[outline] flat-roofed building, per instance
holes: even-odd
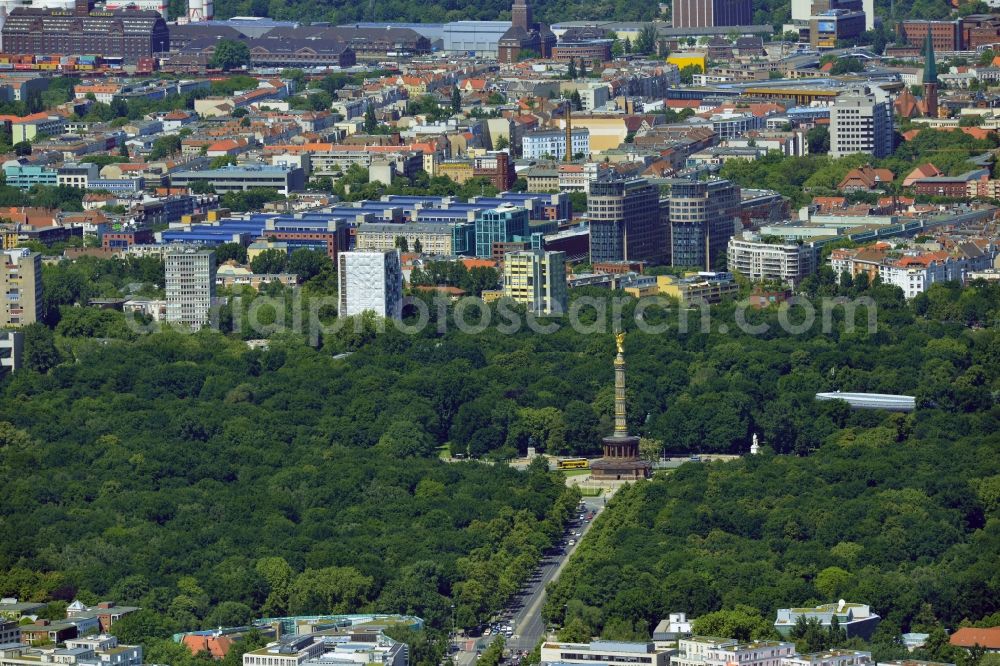
[[[514,242],[520,239],[527,239],[530,227],[529,222],[530,217],[528,209],[510,204],[502,204],[497,207],[483,211],[476,217],[475,226],[475,256],[480,257],[491,257],[493,253],[493,244]]]
[[[726,259],[726,249],[739,223],[741,201],[740,188],[729,180],[695,181],[678,180],[673,184],[669,197],[669,212],[672,265],[678,266],[703,267],[707,270],[722,266]]]
[[[680,278],[669,276],[656,276],[658,293],[676,298],[682,305],[689,305],[695,303],[706,303],[711,304],[718,303],[727,298],[733,297],[739,293],[739,286],[730,273],[701,272],[696,274]]]
[[[775,629],[783,636],[790,636],[792,630],[800,617],[817,620],[825,630],[831,626],[833,618],[837,618],[840,627],[845,630],[847,638],[859,637],[865,640],[869,640],[877,627],[881,619],[879,615],[873,613],[867,604],[849,603],[841,599],[839,602],[821,605],[814,608],[794,608],[778,609],[776,619],[774,623]]]
[[[5,597],[0,599],[0,618],[4,618],[12,620],[19,620],[23,617],[28,616],[33,616],[45,608],[46,604],[34,602],[22,602],[16,597]]]
[[[566,152],[566,138],[564,130],[540,130],[526,133],[522,136],[522,155],[524,159],[538,159],[546,157],[557,160],[564,160]],[[590,133],[588,129],[572,129],[572,156],[580,154],[590,156]]]
[[[0,375],[17,369],[16,365],[6,362],[12,357],[3,355],[13,350],[14,346],[23,347],[23,334],[19,332],[5,331],[0,331]],[[20,639],[20,630],[18,621],[0,619],[0,645],[14,643],[18,643]]]
[[[402,317],[402,306],[403,294],[401,260],[397,249],[381,251],[357,251],[341,253],[338,258],[339,316],[348,316],[359,315],[367,311],[372,311],[380,317],[398,319]]]
[[[256,188],[273,189],[284,195],[303,190],[305,186],[305,174],[301,168],[295,167],[264,165],[266,166],[230,166],[218,169],[211,169],[200,171],[179,171],[171,174],[171,185],[175,187],[189,187],[196,182],[204,182],[212,185],[218,194],[233,191],[243,191]]]
[[[3,251],[4,264],[0,279],[0,293],[3,299],[3,306],[0,310],[0,328],[16,328],[36,322],[41,311],[42,281],[41,254],[21,247]],[[0,603],[0,614],[15,619],[20,616],[6,615],[3,603]],[[9,606],[12,612],[19,604],[13,601]]]
[[[830,112],[830,157],[835,158],[858,153],[869,154],[877,158],[887,157],[893,150],[893,107],[885,92],[878,87],[865,87],[846,92],[836,97]]]
[[[806,277],[817,270],[817,251],[813,245],[804,243],[769,242],[758,235],[745,233],[743,238],[731,238],[728,245],[727,254],[728,269],[752,280],[779,280],[795,287]]]
[[[871,653],[863,651],[835,649],[825,651],[800,655],[795,655],[782,659],[781,666],[869,666],[873,663]]]
[[[677,645],[678,653],[670,658],[672,666],[702,666],[705,662],[708,651],[715,648],[733,646],[739,643],[738,639],[704,636],[692,636],[679,639]]]
[[[541,662],[549,664],[602,664],[608,666],[668,666],[671,654],[666,650],[657,650],[653,642],[632,642],[599,640],[589,643],[571,643],[543,642],[541,649]]]
[[[196,328],[200,328],[210,323],[210,312],[215,294],[216,276],[215,253],[210,250],[187,247],[171,250],[165,254],[165,285],[167,305],[166,317],[168,322]]]
[[[630,179],[607,173],[590,183],[587,217],[591,234],[591,262],[626,261],[642,261],[661,262],[666,260],[670,254],[666,217],[661,208],[658,188],[645,179]]]
[[[528,307],[532,312],[549,315],[565,313],[567,304],[566,257],[564,252],[547,252],[540,250],[527,250],[518,252],[509,253],[504,256],[504,268],[503,287],[504,295]]]
[[[357,230],[355,240],[357,250],[376,251],[389,250],[396,247],[399,239],[405,240],[407,249],[415,252],[417,248],[424,254],[435,256],[447,256],[461,254],[474,254],[475,225],[471,222],[441,223],[409,223],[403,224],[367,222],[360,225]]]
[[[748,643],[739,643],[735,645],[710,647],[705,651],[705,666],[729,666],[734,663],[743,666],[782,666],[782,659],[795,655],[796,649],[794,643],[777,641],[757,641]]]

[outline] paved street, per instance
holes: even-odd
[[[530,651],[545,633],[546,625],[541,613],[544,602],[546,585],[557,577],[592,524],[592,521],[581,522],[575,517],[563,539],[564,544],[571,539],[578,543],[573,546],[567,546],[557,554],[545,557],[536,571],[526,583],[521,592],[512,599],[510,604],[503,614],[505,619],[504,624],[511,624],[514,628],[514,634],[506,643],[512,651]],[[604,507],[605,501],[603,497],[584,497],[584,506],[588,512],[593,511],[600,513]],[[453,657],[458,666],[469,666],[475,659],[475,651],[460,651]],[[479,649],[483,649],[493,641],[494,635],[479,640]],[[578,537],[573,532],[581,532]]]

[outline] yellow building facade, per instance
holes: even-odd
[[[705,72],[707,67],[707,54],[698,52],[678,52],[667,55],[667,62],[675,65],[680,69],[690,65],[696,65],[701,68],[701,72]]]

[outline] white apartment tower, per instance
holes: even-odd
[[[402,319],[403,282],[401,263],[398,249],[380,251],[357,251],[340,253],[338,258],[339,300],[338,315],[343,316],[357,315],[370,310],[382,318]]]
[[[169,251],[165,255],[166,320],[173,324],[179,324],[193,328],[200,328],[210,323],[210,314],[215,292],[216,274],[215,255],[213,251],[191,247],[186,247]]]
[[[545,252],[541,250],[528,250],[505,254],[503,288],[504,295],[525,306],[536,314],[556,315],[565,313],[567,304],[566,257],[564,252]]]
[[[885,91],[877,87],[866,86],[840,94],[835,100],[830,112],[830,157],[837,158],[856,153],[869,154],[877,158],[888,157],[893,151],[893,107]]]

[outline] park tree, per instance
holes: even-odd
[[[298,248],[291,253],[288,258],[287,268],[288,272],[298,275],[299,279],[304,282],[312,279],[325,271],[332,271],[334,267],[331,260],[324,251],[306,248]]]
[[[656,53],[657,47],[657,35],[655,27],[651,25],[645,25],[638,35],[634,47],[634,52],[645,55],[652,55]]]
[[[243,68],[249,66],[251,61],[249,48],[245,42],[229,39],[221,39],[216,44],[211,60],[211,66],[227,71]]]
[[[307,569],[296,577],[290,587],[289,596],[290,614],[342,614],[358,608],[368,601],[368,595],[373,585],[373,578],[362,575],[355,567],[329,567],[318,569]]]
[[[24,346],[23,355],[25,367],[36,372],[46,373],[60,362],[61,356],[55,345],[53,333],[48,327],[36,322],[21,328],[24,336]]]
[[[285,272],[288,262],[288,254],[284,250],[271,248],[264,250],[255,256],[250,263],[250,267],[255,274],[276,274]]]
[[[366,133],[372,133],[378,128],[378,122],[375,114],[375,110],[373,104],[368,104],[365,110],[363,126]]]
[[[247,248],[241,243],[233,242],[219,244],[215,249],[216,262],[220,264],[229,260],[233,260],[240,264],[245,264],[247,260]]]

